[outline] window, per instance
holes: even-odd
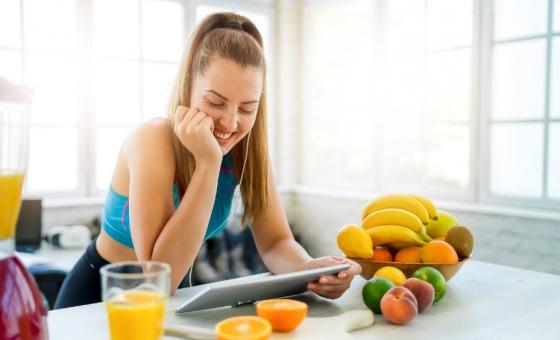
[[[166,116],[169,94],[187,38],[194,24],[193,19],[204,11],[208,13],[218,5],[233,11],[241,10],[256,22],[266,40],[270,40],[271,20],[271,2],[263,1],[251,3],[236,1],[134,0],[1,0],[0,5],[0,77],[32,87],[35,92],[32,115],[30,158],[25,194],[67,198],[102,195],[109,185],[121,143],[134,126],[147,119]]]
[[[327,2],[307,1],[305,6],[303,68],[304,72],[303,117],[304,159],[302,167],[303,185],[334,187],[361,191],[384,190],[426,190],[450,192],[463,197],[471,190],[470,155],[472,32],[473,9],[470,0],[454,1],[452,5],[446,1],[368,1],[355,0]]]
[[[493,34],[491,45],[491,73],[488,111],[489,159],[488,178],[489,183],[483,192],[488,200],[509,202],[544,207],[558,207],[559,191],[558,175],[560,171],[558,156],[560,148],[558,102],[560,95],[558,66],[560,41],[558,29],[558,8],[549,8],[549,5],[558,6],[560,1],[534,0],[494,0]]]
[[[304,0],[303,45],[302,143],[301,186],[350,190],[356,192],[382,192],[393,191],[418,192],[437,197],[558,209],[560,194],[560,81],[560,0],[497,0],[485,2],[469,0],[381,0],[322,1]]]

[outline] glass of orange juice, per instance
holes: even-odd
[[[14,239],[16,226],[20,209],[24,178],[27,167],[29,143],[29,129],[31,94],[29,90],[0,78],[0,255],[13,253],[15,246]]]
[[[108,318],[111,340],[126,340],[130,339],[141,340],[152,340],[161,339],[163,335],[166,303],[170,293],[170,266],[165,263],[153,261],[139,261],[135,262],[121,262],[108,265],[101,268],[102,295]]]

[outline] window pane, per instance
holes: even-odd
[[[512,123],[491,126],[490,178],[490,189],[492,193],[500,195],[539,198],[542,194],[543,158],[543,124],[535,123],[518,124]]]
[[[556,199],[560,199],[560,131],[560,123],[551,123],[549,132],[548,167],[548,196]]]
[[[113,172],[115,168],[118,155],[122,142],[130,132],[133,126],[129,127],[107,127],[97,128],[95,134],[95,181],[96,189],[100,191],[106,191],[109,187]]]
[[[554,26],[554,31],[559,32],[560,32],[560,0],[555,0],[554,7],[554,23],[553,28]]]
[[[32,127],[30,133],[30,150],[28,176],[27,186],[28,192],[61,191],[74,191],[78,189],[78,166],[79,162],[78,155],[79,142],[76,128],[56,127]]]
[[[547,27],[547,20],[548,0],[495,0],[494,15],[495,13],[494,24],[494,35],[495,39],[501,39],[516,38],[522,36],[536,35],[546,33]]]
[[[21,53],[12,51],[4,50],[0,50],[0,78],[5,78],[9,80],[14,83],[22,83],[22,66]]]
[[[121,0],[117,1],[111,0],[94,0],[94,38],[96,54],[105,56],[138,57],[140,52],[139,45],[139,30],[140,26],[139,15],[139,4],[138,0]]]
[[[540,118],[544,117],[545,54],[545,43],[544,39],[535,40],[506,44],[501,44],[494,47],[492,90],[492,119],[507,119]]]
[[[233,9],[229,9],[225,7],[210,5],[198,5],[196,9],[196,19],[197,23],[199,22],[207,16],[213,13],[220,12],[230,11],[234,11]]]
[[[305,73],[303,80],[303,116],[302,114],[304,137],[303,161],[304,181],[308,184],[325,184],[329,186],[352,186],[358,182],[365,181],[372,171],[372,124],[374,113],[371,103],[374,53],[373,44],[374,39],[372,22],[374,13],[371,1],[352,1],[321,7],[311,7],[304,9],[304,31],[303,44],[306,48],[303,57],[303,69]],[[344,68],[332,67],[337,64],[343,64]],[[352,86],[340,86],[340,84],[352,84]],[[358,37],[354,32],[361,32]]]
[[[167,106],[169,101],[171,88],[177,72],[177,66],[173,65],[156,63],[145,63],[143,66],[143,92],[142,96],[143,106],[143,118],[145,119],[153,117],[167,117]]]
[[[440,52],[428,56],[428,67],[427,78],[428,84],[427,103],[428,119],[432,121],[459,121],[464,122],[469,120],[471,108],[471,49],[460,49],[447,52]]]
[[[560,118],[560,38],[554,38],[553,41],[553,49],[551,71],[551,76],[550,106],[550,116],[554,118]]]
[[[423,181],[424,169],[424,149],[421,142],[423,136],[425,132],[418,128],[416,123],[406,122],[401,125],[384,125],[382,132],[382,140],[381,144],[383,147],[381,159],[381,183],[388,187],[411,186],[419,186]]]
[[[430,49],[440,49],[451,48],[455,46],[466,46],[470,45],[472,41],[473,24],[473,0],[457,0],[453,1],[445,0],[427,0],[427,17],[428,45]]]
[[[470,129],[468,125],[433,124],[425,128],[424,135],[425,141],[423,147],[425,153],[424,170],[426,174],[426,179],[431,187],[435,186],[445,189],[467,189],[470,179]]]
[[[75,44],[75,34],[76,29],[74,0],[23,0],[24,8],[24,41],[27,48],[40,49],[73,49]]]
[[[183,34],[184,30],[183,16],[184,14],[183,4],[175,1],[153,0],[144,0],[142,3],[142,43],[143,57],[149,59],[155,60],[178,61],[181,57],[185,43]]]
[[[2,0],[0,3],[0,47],[21,47],[21,23],[20,0]]]
[[[77,101],[78,93],[76,89],[78,83],[75,60],[70,56],[65,56],[61,55],[37,52],[29,52],[24,55],[25,59],[25,83],[34,89],[32,116],[32,123],[61,124],[74,124],[77,120]]]
[[[96,67],[95,80],[95,110],[96,122],[99,124],[136,124],[140,119],[140,81],[139,73],[140,67],[138,62],[121,60],[98,60]]]

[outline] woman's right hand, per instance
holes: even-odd
[[[197,165],[204,164],[214,166],[219,166],[223,157],[221,148],[213,133],[214,127],[214,123],[211,117],[204,112],[200,111],[196,108],[188,108],[184,106],[178,106],[176,110],[175,117],[174,133],[175,133],[185,148],[187,148],[193,155]]]

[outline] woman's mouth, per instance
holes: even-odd
[[[213,133],[220,145],[223,145],[229,142],[234,133],[230,132],[224,132],[216,131],[216,129]]]

